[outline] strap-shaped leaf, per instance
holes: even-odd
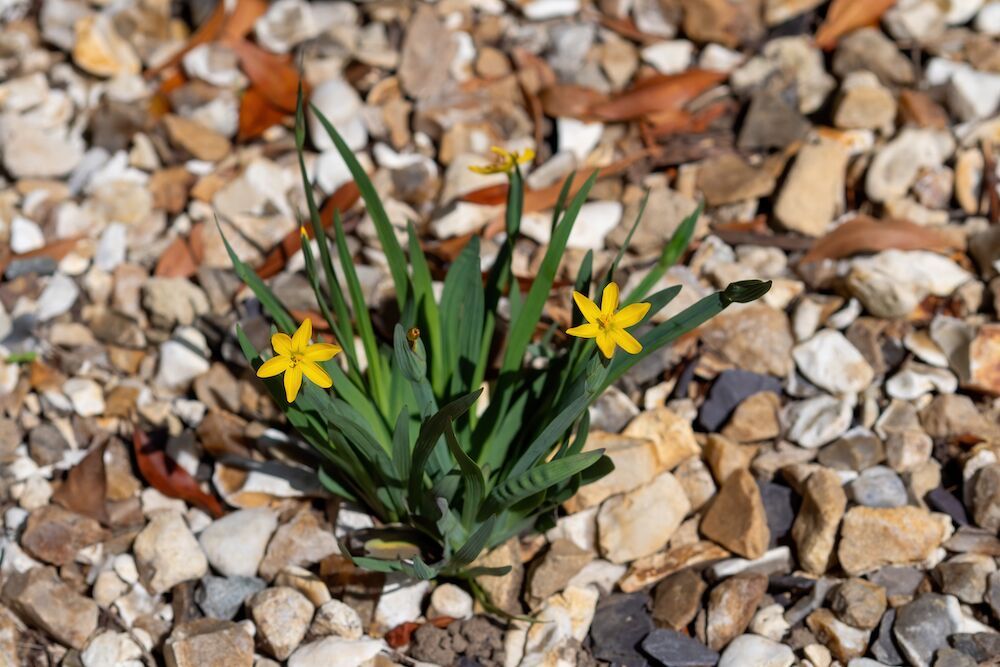
[[[650,190],[647,188],[644,193],[634,222],[613,261],[609,267],[602,285],[598,291],[602,292],[604,286],[612,281],[615,273],[630,244],[634,234],[641,222],[650,196]]]
[[[513,321],[501,370],[508,373],[520,368],[525,351],[540,318],[546,301],[548,297],[571,232],[581,209],[598,175],[596,170],[583,185],[568,207],[562,221],[556,228],[551,238],[538,271],[518,316]]]
[[[556,415],[546,426],[517,461],[509,473],[509,478],[519,477],[540,459],[547,454],[559,439],[563,437],[572,424],[578,420],[582,414],[586,412],[589,404],[593,398],[590,394],[584,394],[574,400]]]
[[[291,334],[296,328],[294,320],[277,298],[254,271],[247,266],[236,254],[223,232],[219,221],[216,217],[216,225],[237,276],[250,288],[281,331]]]
[[[475,560],[485,547],[491,536],[496,519],[495,515],[487,518],[471,535],[462,547],[456,551],[451,560],[451,564],[463,566]]]
[[[445,375],[440,316],[433,288],[433,283],[425,255],[423,251],[414,225],[411,221],[408,225],[408,242],[411,267],[412,283],[416,305],[422,311],[417,314],[422,327],[426,328],[426,336],[430,343],[431,384],[439,391],[443,390]]]
[[[594,464],[603,454],[603,450],[596,450],[569,457],[565,457],[536,466],[517,476],[512,477],[493,489],[484,505],[481,516],[488,516],[531,495],[545,490]]]
[[[440,310],[446,375],[450,376],[452,381],[449,391],[454,395],[472,379],[472,372],[478,356],[483,325],[484,297],[481,278],[479,237],[472,237],[449,270],[445,280],[440,303]],[[465,374],[461,373],[460,359],[468,366]]]
[[[482,471],[479,467],[462,448],[455,434],[453,426],[450,422],[445,425],[444,433],[445,439],[452,456],[458,464],[464,488],[464,496],[462,500],[462,521],[465,526],[470,526],[477,515],[485,494],[486,482]]]
[[[399,307],[401,311],[407,300],[409,285],[406,260],[392,225],[371,180],[350,149],[337,131],[315,105],[310,104],[312,110],[334,144],[336,149],[346,164],[360,193],[372,220],[392,275]]]
[[[409,494],[411,503],[423,494],[423,479],[427,464],[447,425],[454,419],[468,411],[482,393],[482,388],[471,393],[461,397],[443,407],[422,424],[414,449],[409,481]],[[440,470],[444,474],[447,470]]]
[[[393,434],[393,440],[392,459],[400,482],[405,483],[409,480],[411,452],[410,448],[409,421],[410,416],[408,410],[404,404],[398,415]]]

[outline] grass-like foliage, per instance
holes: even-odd
[[[301,99],[296,122],[297,151],[319,256],[303,238],[307,274],[324,319],[343,352],[331,345],[308,345],[309,331],[287,338],[300,327],[265,284],[228,248],[236,271],[256,295],[280,332],[273,339],[276,361],[261,371],[265,360],[242,331],[238,332],[243,351],[292,425],[323,457],[319,478],[336,495],[364,506],[385,528],[349,551],[356,564],[376,571],[398,571],[424,580],[441,575],[468,578],[483,574],[503,574],[507,569],[473,567],[474,560],[484,551],[525,530],[550,526],[558,507],[581,487],[609,473],[614,467],[602,451],[586,450],[589,405],[642,358],[714,316],[732,303],[760,298],[771,284],[757,281],[740,282],[705,298],[668,321],[653,326],[650,320],[678,294],[680,287],[646,294],[688,246],[700,210],[688,217],[665,246],[661,258],[638,288],[621,298],[621,318],[638,313],[629,304],[650,304],[633,331],[642,349],[632,355],[621,349],[608,360],[590,340],[575,337],[569,345],[553,345],[554,324],[536,339],[568,239],[596,176],[592,177],[573,195],[569,178],[553,215],[551,240],[529,290],[522,292],[510,266],[521,219],[524,186],[516,155],[502,154],[498,166],[509,175],[505,241],[485,277],[480,268],[480,241],[474,236],[450,267],[437,299],[428,263],[412,223],[403,247],[368,176],[337,132],[316,108],[312,109],[350,169],[380,239],[394,285],[399,317],[391,341],[377,337],[338,215],[330,235],[322,226],[302,155],[306,131]],[[594,276],[589,252],[579,269],[575,287],[582,297],[604,293],[625,251],[624,247],[604,276]],[[574,313],[576,330],[595,332],[624,321],[609,314],[606,323],[594,311]],[[360,339],[364,360],[355,352],[354,339]]]

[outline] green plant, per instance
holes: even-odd
[[[337,363],[329,346],[312,356],[333,382],[330,392],[309,381],[291,393],[276,374],[293,362],[287,357],[263,372],[264,383],[291,423],[325,460],[318,474],[327,488],[338,496],[364,505],[386,528],[350,555],[359,566],[380,571],[400,571],[417,578],[503,574],[507,569],[471,566],[480,553],[527,529],[550,525],[558,506],[584,486],[614,469],[602,451],[587,451],[588,407],[602,392],[648,354],[719,313],[731,303],[754,300],[766,292],[770,283],[747,281],[705,298],[668,321],[653,326],[650,319],[678,294],[677,286],[646,296],[646,292],[682,254],[691,237],[700,209],[684,222],[670,240],[647,279],[622,302],[626,306],[646,299],[636,353],[602,358],[595,346],[582,338],[550,350],[543,364],[526,363],[570,233],[597,175],[593,175],[572,197],[569,177],[553,214],[553,233],[538,272],[527,293],[522,293],[510,267],[523,206],[523,180],[517,163],[526,157],[501,152],[501,168],[509,173],[505,241],[484,280],[478,239],[474,236],[448,270],[439,301],[435,299],[430,269],[412,223],[404,250],[366,173],[338,134],[317,109],[313,110],[351,171],[382,244],[395,289],[399,318],[390,341],[377,338],[338,215],[334,215],[332,240],[321,223],[303,161],[304,113],[301,98],[296,120],[296,140],[312,226],[320,251],[317,259],[303,242],[307,274],[322,314],[336,340],[343,345],[343,365]],[[297,324],[265,284],[226,245],[237,273],[252,289],[281,333],[292,334]],[[578,272],[575,289],[584,296],[608,286],[624,253],[623,247],[606,273],[595,281],[589,252]],[[239,342],[254,370],[265,361],[240,329]],[[298,333],[296,353],[282,337],[276,352],[306,355],[309,334]],[[509,326],[501,342],[498,310],[505,296],[509,304]],[[364,371],[352,342],[359,337],[367,364]],[[550,323],[541,341],[550,342],[556,327]],[[342,274],[336,270],[329,243],[333,241]],[[574,314],[574,326],[584,325],[581,313]],[[480,400],[487,385],[490,400]]]

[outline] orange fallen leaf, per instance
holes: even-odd
[[[140,473],[150,485],[169,497],[181,499],[202,509],[217,519],[224,514],[223,507],[216,497],[202,490],[197,480],[175,462],[167,457],[165,451],[152,444],[149,437],[136,427],[133,432],[133,447]]]
[[[281,122],[288,114],[283,110],[273,105],[263,93],[255,86],[251,86],[245,92],[241,101],[239,116],[239,124],[237,136],[237,141],[244,141],[258,137],[271,127]]]
[[[884,13],[895,4],[895,0],[833,0],[830,6],[825,19],[816,31],[815,42],[818,47],[824,50],[831,50],[836,46],[840,38],[857,29],[876,24]]]
[[[159,277],[180,277],[187,278],[197,273],[198,265],[187,241],[183,237],[177,236],[161,255],[157,263],[154,274]]]
[[[264,261],[257,269],[258,276],[264,279],[274,276],[282,270],[288,261],[301,247],[301,236],[298,229],[288,233],[276,247],[268,253]],[[340,187],[326,200],[320,211],[320,221],[326,230],[333,225],[334,210],[339,210],[341,215],[355,204],[361,196],[357,186],[352,180]],[[310,239],[315,237],[310,225],[305,225],[307,234]]]
[[[397,649],[407,645],[410,643],[413,633],[424,624],[413,622],[405,622],[392,629],[386,634],[385,638],[390,647]],[[452,617],[442,616],[430,620],[427,622],[435,627],[443,629],[456,620]]]
[[[877,220],[867,216],[858,216],[840,226],[817,240],[809,251],[801,259],[801,265],[814,263],[824,259],[838,259],[866,252],[878,252],[889,249],[946,251],[955,247],[954,242],[940,231],[904,220],[896,219]]]
[[[273,106],[288,113],[294,113],[296,108],[299,83],[299,74],[289,57],[270,53],[244,39],[238,39],[228,43],[239,59],[240,65],[250,80],[254,88]]]
[[[546,88],[539,95],[545,114],[551,117],[569,117],[583,119],[594,118],[591,109],[607,102],[608,98],[605,94],[584,86],[572,84],[557,84]]]
[[[606,121],[618,121],[633,120],[680,108],[712,87],[724,81],[728,75],[724,72],[696,69],[691,69],[679,74],[655,75],[639,81],[630,89],[608,101],[592,106],[588,111],[596,118]]]

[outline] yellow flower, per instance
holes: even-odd
[[[470,165],[469,170],[479,174],[509,173],[514,169],[516,164],[524,164],[533,160],[535,156],[534,150],[529,148],[520,153],[516,151],[511,152],[497,146],[493,146],[491,150],[497,157],[492,164],[471,166]]]
[[[257,369],[257,377],[268,378],[284,373],[284,385],[287,401],[293,403],[300,389],[303,375],[315,384],[323,388],[328,388],[333,385],[331,378],[317,362],[327,361],[343,350],[339,345],[321,343],[309,344],[312,332],[311,320],[306,318],[292,337],[282,333],[275,333],[270,340],[276,355],[264,363]]]
[[[581,293],[574,291],[573,298],[588,323],[567,330],[567,334],[583,338],[596,338],[596,342],[603,355],[609,359],[613,356],[617,344],[629,354],[638,354],[642,349],[642,345],[629,333],[624,329],[639,323],[646,315],[650,308],[651,303],[638,303],[629,305],[616,313],[619,297],[619,289],[616,283],[611,282],[604,289],[600,308],[590,299]]]

